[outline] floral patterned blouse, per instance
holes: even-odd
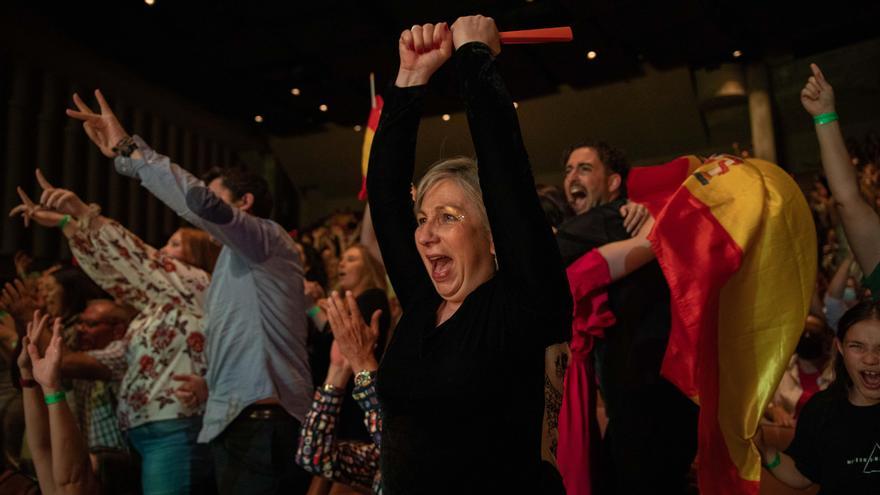
[[[353,441],[341,441],[336,439],[335,431],[343,399],[344,389],[328,391],[321,388],[316,389],[313,403],[302,425],[299,444],[296,454],[296,462],[307,471],[325,478],[362,489],[371,489],[373,493],[381,494],[381,477],[379,469],[379,455],[381,444],[381,410],[375,391],[375,384],[364,387],[355,387],[352,395],[364,413],[364,422],[373,440],[372,443]]]
[[[179,383],[172,380],[172,376],[178,374],[205,375],[207,367],[204,351],[204,302],[211,276],[204,271],[163,255],[114,221],[106,220],[102,226],[78,231],[70,240],[70,247],[80,266],[93,280],[114,297],[133,306],[140,311],[130,325],[123,340],[125,345],[109,346],[105,350],[88,352],[112,371],[114,378],[122,380],[117,411],[120,427],[125,430],[150,422],[204,414],[203,406],[192,408],[184,406],[173,394]]]

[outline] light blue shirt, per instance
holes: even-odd
[[[259,218],[228,205],[210,191],[203,182],[149,147],[140,137],[133,136],[144,159],[117,157],[114,164],[119,173],[140,179],[142,185],[184,219],[207,232],[223,245],[213,273],[207,296],[206,354],[208,363],[207,380],[209,396],[198,442],[207,443],[218,435],[249,405],[262,399],[277,398],[286,411],[301,422],[309,408],[313,389],[306,348],[307,331],[302,269],[293,240],[281,226],[271,220]]]

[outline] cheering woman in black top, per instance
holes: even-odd
[[[444,24],[416,26],[402,34],[399,44],[401,64],[396,84],[387,91],[382,117],[373,143],[368,176],[369,199],[378,240],[392,283],[403,307],[403,316],[375,376],[383,415],[381,463],[384,494],[445,493],[537,493],[539,489],[544,355],[545,346],[569,340],[571,307],[568,285],[553,235],[540,206],[513,103],[496,68],[495,56],[500,52],[499,36],[492,18],[477,16],[458,19],[451,29]],[[417,133],[427,83],[431,75],[452,55],[453,45],[461,90],[479,165],[468,159],[458,158],[437,163],[419,182],[414,205],[409,186],[413,177]],[[362,383],[374,378],[368,372],[377,365],[366,362],[351,364]]]

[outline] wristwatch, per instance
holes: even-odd
[[[358,387],[366,387],[370,386],[373,382],[375,378],[375,371],[363,370],[357,373],[354,378],[355,385]]]
[[[126,136],[119,141],[112,149],[115,153],[127,158],[130,157],[133,152],[138,149],[136,142],[130,136]]]

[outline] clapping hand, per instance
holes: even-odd
[[[66,114],[70,117],[83,121],[83,126],[87,135],[99,148],[104,155],[109,158],[115,157],[117,153],[113,148],[128,135],[114,114],[111,108],[104,98],[100,90],[95,90],[95,95],[100,107],[100,114],[95,113],[81,99],[77,93],[73,94],[73,101],[78,110],[67,109]]]
[[[49,319],[48,315],[42,315],[38,309],[34,314],[32,322],[28,324],[27,351],[34,379],[46,390],[60,390],[60,370],[62,354],[61,319],[56,317],[53,322],[52,336],[42,356],[36,344],[40,340],[40,336],[47,326]]]
[[[12,282],[6,283],[0,295],[0,304],[16,319],[20,321],[26,321],[28,318],[39,306],[34,287],[26,283],[20,279],[17,279]]]
[[[833,89],[827,81],[819,68],[815,63],[810,65],[813,75],[808,80],[800,95],[801,102],[807,112],[814,117],[822,114],[835,112],[835,102]]]
[[[334,290],[330,297],[326,299],[324,304],[330,323],[331,329],[340,352],[343,357],[348,360],[352,368],[359,371],[364,370],[374,370],[378,367],[374,355],[374,350],[377,344],[379,333],[379,321],[382,311],[377,309],[373,314],[369,326],[365,321],[358,307],[356,300],[351,292],[347,291],[344,299]]]

